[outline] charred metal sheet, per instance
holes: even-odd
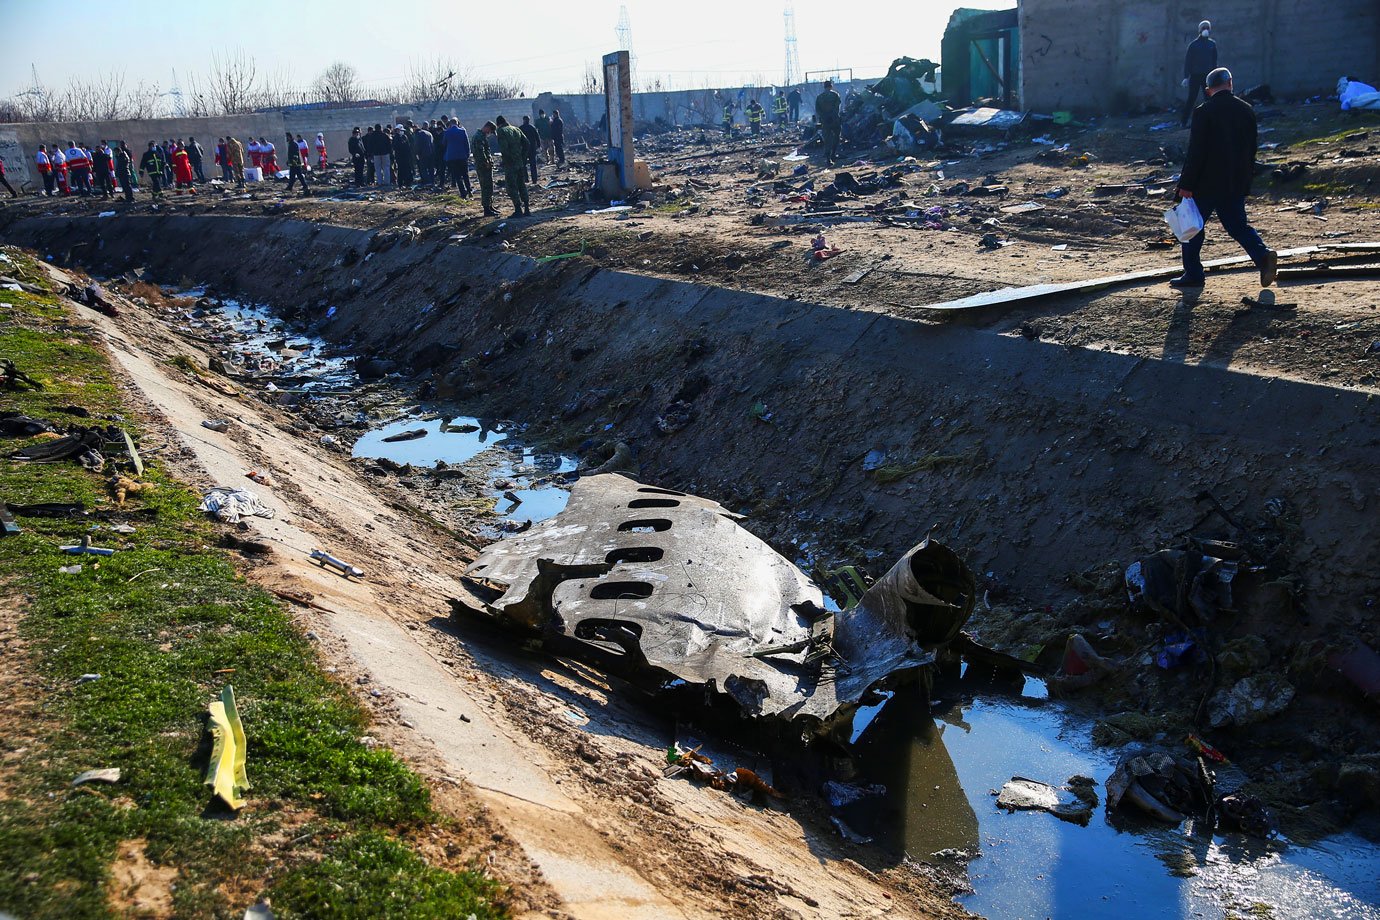
[[[607,661],[610,655],[626,668],[664,680],[682,680],[731,697],[747,717],[776,717],[824,722],[859,701],[868,689],[888,676],[934,662],[934,647],[954,637],[972,609],[973,575],[951,551],[929,540],[914,548],[849,611],[827,613],[821,592],[797,567],[739,525],[737,516],[708,499],[644,485],[617,473],[584,477],[573,487],[568,507],[554,518],[487,548],[465,573],[477,590],[469,605],[510,626],[563,642],[562,647]]]

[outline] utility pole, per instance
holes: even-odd
[[[633,52],[631,32],[630,16],[626,5],[621,5],[616,30],[619,49],[629,52],[629,74],[632,85],[636,88],[636,56]]]
[[[787,3],[784,10],[785,38],[785,53],[784,86],[789,87],[797,83],[801,75],[796,36],[795,19],[793,4]]]
[[[172,99],[172,114],[174,117],[181,118],[187,117],[187,115],[183,93],[177,78],[175,69],[172,70],[172,84],[170,90],[164,94]]]

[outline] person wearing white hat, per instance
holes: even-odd
[[[1206,76],[1217,67],[1218,54],[1215,42],[1211,37],[1212,28],[1210,21],[1205,20],[1199,23],[1197,36],[1189,45],[1185,54],[1183,86],[1187,88],[1188,96],[1181,117],[1181,125],[1186,127],[1197,100],[1198,93],[1205,90]]]

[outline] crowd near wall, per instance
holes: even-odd
[[[517,125],[524,114],[536,117],[538,109],[560,108],[568,128],[598,124],[604,109],[604,94],[542,94],[538,97],[496,100],[443,100],[421,105],[393,105],[332,109],[294,109],[240,115],[200,118],[174,118],[72,123],[14,123],[0,126],[0,138],[12,137],[11,146],[0,149],[9,170],[31,186],[38,180],[33,170],[20,170],[13,160],[12,150],[22,150],[26,168],[38,145],[75,140],[92,146],[99,141],[127,141],[136,154],[151,140],[196,138],[206,152],[209,168],[216,139],[229,134],[243,141],[263,136],[279,149],[278,163],[287,164],[282,150],[285,132],[300,134],[312,144],[317,133],[323,133],[331,159],[347,157],[347,142],[353,127],[367,128],[376,124],[399,124],[410,118],[415,122],[454,115],[472,135],[486,122],[501,114]],[[735,87],[731,88],[639,93],[633,95],[634,118],[648,122],[661,119],[669,124],[720,126],[723,108],[716,98],[757,99],[770,111],[770,87]],[[802,85],[802,117],[808,119],[822,84]],[[845,94],[850,85],[842,83],[835,88]],[[745,123],[739,110],[737,123]]]
[[[1180,98],[1184,52],[1202,20],[1211,20],[1221,65],[1231,68],[1238,91],[1267,83],[1278,98],[1299,99],[1334,93],[1338,78],[1344,75],[1372,84],[1380,83],[1380,0],[1063,0],[1020,0],[1022,107],[1030,111],[1124,112],[1143,106],[1160,107]]]

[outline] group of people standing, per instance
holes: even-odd
[[[732,136],[737,109],[741,106],[751,134],[760,135],[768,111],[756,98],[743,102],[744,92],[740,92],[738,101],[715,92],[720,99],[722,110],[722,125],[725,136]],[[772,97],[772,122],[780,130],[799,122],[802,97],[799,88],[794,88],[788,93],[782,88],[775,91]]]
[[[130,201],[141,177],[147,178],[156,198],[164,185],[195,194],[194,181],[206,181],[202,172],[203,151],[193,136],[184,141],[149,142],[147,151],[140,161],[137,175],[134,166],[132,152],[123,140],[113,148],[105,139],[92,149],[71,140],[65,149],[62,144],[40,145],[35,155],[35,165],[43,183],[45,196],[68,195],[112,197],[117,191],[122,191],[126,201]]]
[[[549,117],[541,109],[536,122],[524,115],[520,127],[511,126],[503,116],[484,123],[474,140],[455,116],[415,123],[410,119],[390,127],[378,123],[366,130],[354,127],[348,145],[356,185],[382,188],[428,186],[442,192],[454,187],[463,198],[473,194],[469,163],[472,159],[485,215],[498,215],[493,205],[494,152],[500,153],[506,189],[515,206],[514,217],[531,212],[526,181],[538,181],[538,161],[544,157],[546,164],[565,163],[564,123],[557,109]]]

